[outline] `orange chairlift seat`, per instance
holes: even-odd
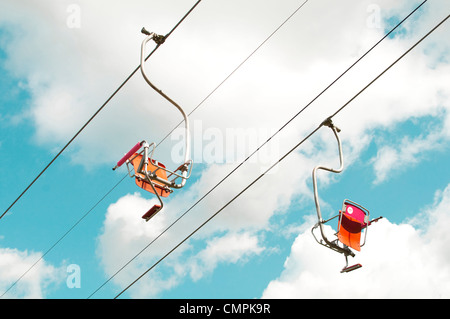
[[[136,153],[130,161],[133,166],[135,172],[135,179],[136,185],[147,191],[158,195],[162,197],[168,197],[172,191],[163,183],[155,179],[154,179],[152,184],[147,181],[146,174],[139,173],[139,166],[142,160],[143,155]],[[154,160],[150,159],[148,164],[147,171],[154,173],[159,179],[168,180],[167,173],[165,165]]]
[[[163,202],[161,197],[168,197],[173,191],[173,189],[179,189],[185,186],[186,181],[190,176],[192,168],[192,161],[190,158],[190,143],[189,120],[186,114],[182,108],[154,85],[149,79],[144,67],[145,59],[145,48],[147,43],[152,40],[158,45],[162,45],[166,37],[146,31],[144,27],[141,32],[148,36],[143,41],[141,47],[141,62],[140,66],[141,72],[145,80],[153,89],[167,100],[181,112],[185,123],[185,139],[184,162],[176,169],[172,171],[167,169],[165,165],[153,159],[153,154],[156,147],[155,143],[148,144],[145,140],[134,145],[130,151],[121,158],[113,169],[114,170],[126,163],[128,170],[130,176],[135,178],[136,185],[145,190],[156,195],[161,204],[152,206],[142,217],[147,221],[151,219],[157,213],[163,209]],[[137,152],[142,148],[142,152]]]
[[[343,204],[343,209],[339,213],[338,233],[337,234],[339,241],[349,247],[358,251],[360,251],[365,242],[365,237],[363,242],[361,245],[361,233],[363,228],[366,227],[369,215],[369,212],[363,207],[355,203],[345,200]]]
[[[338,169],[329,168],[322,166],[316,166],[313,170],[313,178],[314,196],[318,220],[312,229],[312,234],[318,243],[337,252],[344,254],[346,261],[346,265],[341,271],[342,273],[351,271],[362,267],[360,263],[352,266],[348,266],[348,256],[354,257],[355,255],[352,249],[359,252],[366,241],[368,226],[382,218],[380,217],[370,221],[369,212],[366,208],[356,203],[346,199],[343,203],[342,208],[338,214],[326,220],[322,218],[319,201],[316,176],[319,169],[335,173],[341,173],[343,169],[343,161],[342,148],[338,133],[340,130],[332,124],[331,119],[327,119],[321,124],[331,128],[338,142],[340,165]],[[338,217],[337,231],[334,239],[329,239],[325,234],[323,226]],[[319,240],[315,232],[319,227],[321,237]],[[361,243],[362,232],[364,229],[364,237]]]

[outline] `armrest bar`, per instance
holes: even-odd
[[[137,151],[141,148],[141,142],[138,142],[134,147],[119,160],[116,165],[113,169],[114,170],[121,166],[124,163]]]

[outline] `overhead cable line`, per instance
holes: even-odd
[[[194,112],[208,99],[234,74],[262,47],[302,8],[309,0],[305,0],[302,4],[293,11],[278,27],[255,48],[235,69],[206,96],[189,114],[189,116]],[[156,240],[160,237],[166,232],[184,216],[194,207],[214,190],[218,186],[240,167],[249,157],[237,167],[224,178],[209,191],[199,200],[184,213],[179,217],[161,233],[149,244],[145,247],[127,263],[123,266],[105,282],[92,293],[88,298],[90,298],[113,278],[121,271],[131,262],[136,258],[145,250]],[[157,145],[158,146],[166,140],[167,138],[182,122],[181,122],[171,130]],[[258,148],[250,157],[257,152],[261,148]]]
[[[66,237],[67,237],[69,233],[85,219],[103,200],[122,182],[127,176],[126,174],[120,181],[115,184],[113,188],[112,188],[85,213],[73,226],[69,229],[43,254],[12,284],[9,287],[0,297],[1,298],[4,296],[26,275],[48,254]]]
[[[296,10],[285,19],[282,23],[251,52],[238,66],[234,68],[232,72],[227,76],[188,114],[190,115],[194,112],[208,99],[234,74],[265,44],[302,8],[309,0],[305,0]],[[71,231],[102,201],[129,175],[125,174],[123,178],[108,191],[88,212],[67,231],[44,255],[48,254],[63,238],[67,236],[70,231]],[[39,260],[28,269],[7,291],[8,291],[45,256],[42,256]],[[178,124],[160,141],[156,147],[163,143],[166,138],[177,128]],[[101,288],[100,286],[92,295]],[[2,295],[1,297],[7,292]]]
[[[124,289],[113,299],[117,299],[119,297],[162,261],[210,221],[257,182],[271,170],[280,163],[295,150],[318,131],[323,125],[338,114],[361,94],[376,81],[395,65],[409,53],[426,38],[445,22],[450,16],[450,14],[439,23],[404,53],[377,76],[364,87],[355,95],[335,112],[312,131],[296,145],[248,185],[216,212],[187,236],[168,252]]]
[[[158,236],[129,262],[125,265],[92,294],[91,296],[102,287],[141,253],[146,249],[157,239],[161,236],[180,219],[224,181],[267,143],[296,117],[307,107],[311,104],[346,73],[356,64],[378,45],[379,43],[387,37],[410,16],[422,6],[428,0],[425,0],[406,17],[401,21],[369,50],[354,63],[314,99],[303,109],[298,113],[287,123],[281,128],[271,137],[234,169],[190,208]],[[308,0],[307,0],[299,7],[274,31],[245,59],[210,93],[205,97],[189,115],[190,115],[202,105],[213,93],[219,89],[222,84],[227,80],[249,59],[285,24],[295,15]],[[4,293],[1,297],[7,292],[46,255],[65,237],[102,201],[125,179],[123,178],[111,189],[73,226],[34,264]],[[170,134],[170,132],[166,137],[161,140],[158,145],[162,143]],[[176,128],[175,126],[172,131]]]
[[[0,218],[1,220],[19,200],[56,160],[79,135],[91,122],[105,107],[113,98],[124,86],[136,73],[141,68],[138,65],[132,72],[119,86],[105,102],[101,106],[89,119],[69,141],[65,145],[57,154],[44,168],[32,181],[25,189],[1,215]],[[198,0],[193,6],[177,23],[172,29],[169,33],[164,36],[164,39],[167,39],[178,27],[197,6],[202,0]],[[159,48],[161,44],[158,44],[149,54],[145,59],[146,62],[151,55]]]
[[[111,280],[142,253],[175,224],[197,205],[237,170],[255,154],[274,137],[279,133],[290,123],[304,111],[323,94],[367,55],[384,40],[389,36],[413,14],[428,0],[425,0],[412,11],[402,20],[387,33],[367,51],[351,65],[322,91],[287,122],[276,132],[270,137],[229,173],[198,200],[186,211],[156,237],[145,247],[124,265],[95,291],[87,298],[93,297],[92,296]],[[284,25],[292,16],[291,16],[281,25]],[[273,33],[268,37],[272,37]],[[230,75],[234,73],[234,70]],[[263,43],[267,41],[266,39]],[[160,143],[162,143],[163,139]]]
[[[292,17],[298,13],[309,0],[305,0],[302,4],[293,11],[263,42],[257,46],[255,50],[251,52],[249,56],[244,59],[219,85],[208,94],[188,115],[190,116],[193,113],[212,95],[232,76],[248,61],[251,57],[275,35]],[[181,122],[171,130],[158,144],[159,145],[169,137],[172,133],[182,122]]]

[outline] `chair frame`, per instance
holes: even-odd
[[[367,209],[360,205],[347,199],[344,200],[342,208],[343,212],[341,211],[336,215],[326,220],[323,219],[319,201],[317,182],[317,170],[323,170],[335,173],[342,173],[344,166],[342,146],[339,136],[340,129],[333,124],[331,118],[327,118],[322,124],[322,126],[326,126],[332,129],[338,144],[339,160],[340,166],[337,168],[331,168],[319,165],[313,168],[312,176],[314,193],[314,198],[318,220],[311,230],[314,239],[320,244],[345,256],[346,263],[345,267],[341,270],[341,273],[348,272],[363,267],[359,264],[348,267],[348,256],[354,257],[355,253],[346,245],[342,243],[340,244],[339,238],[337,236],[340,232],[342,217],[345,211],[346,203],[350,204],[362,210],[365,215],[363,224],[361,222],[361,231],[369,226],[373,222],[378,221],[381,217],[369,222],[369,212]],[[324,232],[324,225],[335,218],[339,218],[338,223],[338,230],[336,234],[337,239],[329,239]],[[367,230],[366,228],[363,243],[359,245],[362,247],[366,242],[367,234]],[[315,233],[316,229],[320,229],[320,239]]]
[[[185,137],[184,162],[174,170],[170,170],[153,159],[153,154],[156,147],[155,143],[148,144],[145,140],[135,145],[127,154],[126,153],[113,169],[114,170],[126,162],[129,176],[136,178],[136,182],[141,181],[147,182],[151,187],[152,191],[158,198],[160,205],[155,205],[142,217],[147,221],[162,209],[164,205],[161,197],[155,187],[156,183],[160,188],[162,184],[164,189],[170,194],[173,188],[178,189],[184,187],[187,180],[191,174],[193,163],[190,150],[191,145],[191,141],[189,123],[189,119],[183,108],[171,99],[151,82],[148,76],[145,68],[146,54],[146,46],[148,42],[152,40],[159,46],[164,43],[166,37],[152,32],[148,32],[144,27],[141,31],[146,36],[141,45],[140,68],[142,75],[149,86],[163,97],[179,110],[183,117],[185,125]],[[130,167],[133,160],[140,155],[143,155],[137,168],[133,165],[133,173]],[[158,176],[158,170],[165,170],[167,179]],[[149,170],[150,165],[156,167],[153,171]],[[150,218],[143,217],[151,212]],[[143,146],[143,150],[139,153],[136,152]],[[171,180],[168,178],[173,176],[175,177]],[[177,184],[178,178],[182,180]]]

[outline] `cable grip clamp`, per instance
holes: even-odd
[[[145,27],[144,26],[141,30],[141,34],[142,33],[148,36],[149,36],[153,34],[152,40],[153,39],[157,45],[160,45],[164,43],[166,37],[162,35],[159,35],[155,33],[150,32],[145,29]]]

